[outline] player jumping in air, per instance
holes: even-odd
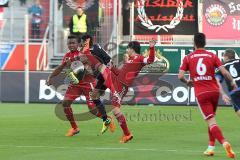
[[[84,55],[82,55],[82,53],[78,51],[79,44],[78,42],[78,38],[75,36],[70,36],[69,35],[67,44],[70,51],[66,53],[62,61],[62,64],[57,67],[51,74],[48,78],[46,83],[48,84],[46,85],[51,85],[52,78],[60,74],[63,70],[65,68],[69,67],[71,64],[71,60],[78,56],[82,57],[82,61],[86,70],[86,72],[82,78],[81,80],[76,79],[76,77],[74,80],[74,76],[68,75],[72,78],[71,80],[76,84],[71,84],[69,85],[64,97],[62,104],[64,108],[64,112],[71,125],[71,128],[66,135],[67,136],[72,136],[76,134],[80,131],[75,121],[72,110],[71,105],[75,99],[79,97],[80,95],[84,95],[86,98],[87,104],[90,110],[91,109],[95,107],[95,105],[89,96],[89,92],[93,90],[92,89],[91,83],[94,87],[96,84],[96,80],[92,73],[91,69],[89,69],[87,61],[84,61]],[[105,119],[109,122],[110,127],[111,127],[115,128],[113,122],[110,118]],[[68,74],[72,74],[72,72],[68,72]],[[96,114],[98,113],[93,113],[97,115],[95,116],[101,116]]]
[[[221,130],[218,126],[216,122],[215,116],[217,108],[219,96],[219,88],[217,82],[215,78],[215,68],[218,68],[222,75],[229,81],[232,88],[236,89],[236,84],[235,82],[229,73],[224,67],[218,57],[214,54],[205,50],[206,40],[206,36],[202,33],[198,33],[194,35],[194,43],[195,51],[186,56],[185,57],[179,71],[179,78],[182,82],[187,84],[189,86],[193,85],[195,93],[199,108],[204,118],[208,125],[209,145],[208,149],[203,153],[208,156],[214,156],[214,143],[216,138],[219,143],[223,145],[229,158],[234,158],[235,154],[232,149],[230,144],[224,137]],[[184,76],[186,71],[189,71],[191,80],[187,80]]]
[[[232,85],[231,87],[231,82],[224,78],[224,76],[220,73],[222,72],[217,71],[216,76],[215,76],[217,80],[219,83],[220,90],[222,94],[222,98],[223,100],[226,104],[230,104],[231,102],[229,101],[232,101],[232,104],[237,115],[240,116],[240,88],[237,88],[237,90],[233,90]],[[224,66],[229,72],[234,79],[238,87],[239,85],[240,87],[240,61],[239,59],[235,59],[235,51],[231,49],[227,49],[224,54],[223,56]],[[229,94],[231,98],[231,100],[224,91],[220,83],[222,83],[225,79],[228,88]]]
[[[90,62],[92,67],[93,68],[99,71],[103,76],[105,81],[104,85],[111,90],[111,99],[113,108],[113,112],[115,116],[118,121],[123,132],[123,135],[120,141],[121,143],[125,143],[132,139],[133,137],[132,133],[129,130],[126,121],[125,117],[121,111],[120,107],[123,98],[126,94],[128,92],[128,88],[132,83],[137,76],[138,74],[145,65],[154,62],[155,54],[155,52],[154,47],[156,42],[154,41],[150,41],[149,43],[150,49],[150,53],[148,58],[143,57],[140,53],[140,43],[136,41],[133,41],[128,44],[127,50],[127,54],[128,56],[123,65],[121,68],[112,67],[108,67],[100,62],[95,57],[90,54],[90,51],[86,51],[89,53],[86,55]],[[98,93],[98,91],[94,90],[92,95],[93,99],[98,98],[95,93]]]

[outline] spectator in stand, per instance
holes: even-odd
[[[41,32],[40,31],[40,26],[42,22],[42,17],[43,11],[42,7],[40,3],[40,0],[35,0],[35,4],[33,5],[29,8],[28,9],[28,13],[31,14],[32,18],[31,22],[32,26],[31,31],[31,38],[35,39],[39,39],[40,37]]]
[[[69,25],[69,29],[71,34],[74,35],[78,36],[80,38],[88,32],[88,20],[86,15],[81,7],[78,7],[77,9],[77,13],[73,15],[70,21]]]

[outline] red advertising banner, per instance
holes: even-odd
[[[203,31],[207,36],[208,39],[223,39],[240,40],[240,1],[238,0],[206,0],[205,2],[204,0],[203,21]]]
[[[5,44],[1,43],[0,46],[0,72],[1,70],[8,71],[24,71],[24,44],[22,43],[13,43]],[[29,59],[29,67],[30,71],[36,71],[37,69],[37,61],[41,62],[43,59],[43,57],[41,56],[39,57],[39,52],[41,45],[40,43],[33,43],[29,45],[29,52],[30,50]]]

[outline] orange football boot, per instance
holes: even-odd
[[[223,146],[225,149],[226,153],[229,158],[235,158],[235,156],[236,156],[231,147],[230,143],[226,142],[223,144]]]
[[[132,133],[131,132],[128,136],[124,135],[122,137],[120,141],[120,143],[126,143],[134,138],[133,137]]]
[[[79,128],[74,128],[76,129],[72,128],[71,128],[66,135],[68,137],[74,136],[75,135],[79,133],[80,132]]]

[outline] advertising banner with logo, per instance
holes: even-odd
[[[143,104],[147,105],[151,104],[162,105],[185,105],[189,104],[196,105],[194,90],[193,88],[190,89],[178,80],[176,73],[171,75],[167,74],[162,75],[160,74],[140,74],[129,89],[127,94],[123,100],[123,104],[135,105],[136,104]],[[57,77],[59,84],[54,87],[52,86],[50,87],[46,85],[46,79],[50,73],[46,72],[30,72],[30,102],[53,103],[58,103],[62,100],[68,86],[62,82],[64,81],[64,76],[61,75]],[[24,102],[24,72],[2,72],[0,85],[1,89],[0,98],[2,102]],[[105,95],[102,98],[106,104],[109,104],[110,98],[109,90],[107,90]],[[77,99],[76,103],[85,103],[85,97],[82,96]],[[220,104],[224,104],[221,101]]]
[[[193,51],[193,47],[191,46],[158,46],[155,48],[156,52],[157,53],[155,53],[158,59],[163,59],[164,61],[163,63],[162,61],[158,63],[156,62],[157,67],[159,68],[163,66],[162,65],[166,66],[167,70],[167,73],[178,73],[181,62],[185,55],[186,55]],[[210,46],[206,47],[206,49],[211,52],[218,55],[219,58],[222,59],[224,51],[230,48],[235,50],[237,55],[236,56],[238,59],[240,56],[240,47],[225,46],[225,47],[214,46]],[[122,61],[123,54],[125,54],[126,50],[126,46],[124,45],[122,45],[118,48],[120,49],[119,52],[120,53],[119,60]],[[148,46],[142,46],[141,49],[141,53],[144,55],[148,55],[149,50]]]
[[[203,20],[203,32],[207,35],[208,39],[225,39],[240,40],[240,1],[238,0],[206,0],[208,1],[204,1]]]
[[[159,34],[168,35],[191,35],[198,31],[198,0],[170,0],[162,1],[154,0],[156,1],[144,0],[135,0],[134,23],[134,35],[161,35]],[[124,23],[129,23],[129,18],[125,17],[124,21],[128,21]],[[129,30],[129,28],[123,28],[123,33],[128,33],[124,30]],[[122,14],[128,14],[126,11]]]
[[[24,69],[24,44],[22,43],[0,43],[0,70],[11,71],[23,71]],[[37,69],[37,61],[38,59],[40,63],[43,59],[43,58],[41,55],[39,60],[38,58],[39,52],[41,45],[41,43],[30,43],[29,46],[29,50],[31,54],[29,54],[29,69],[32,71],[36,71]],[[46,60],[47,62],[47,58],[46,56]]]

